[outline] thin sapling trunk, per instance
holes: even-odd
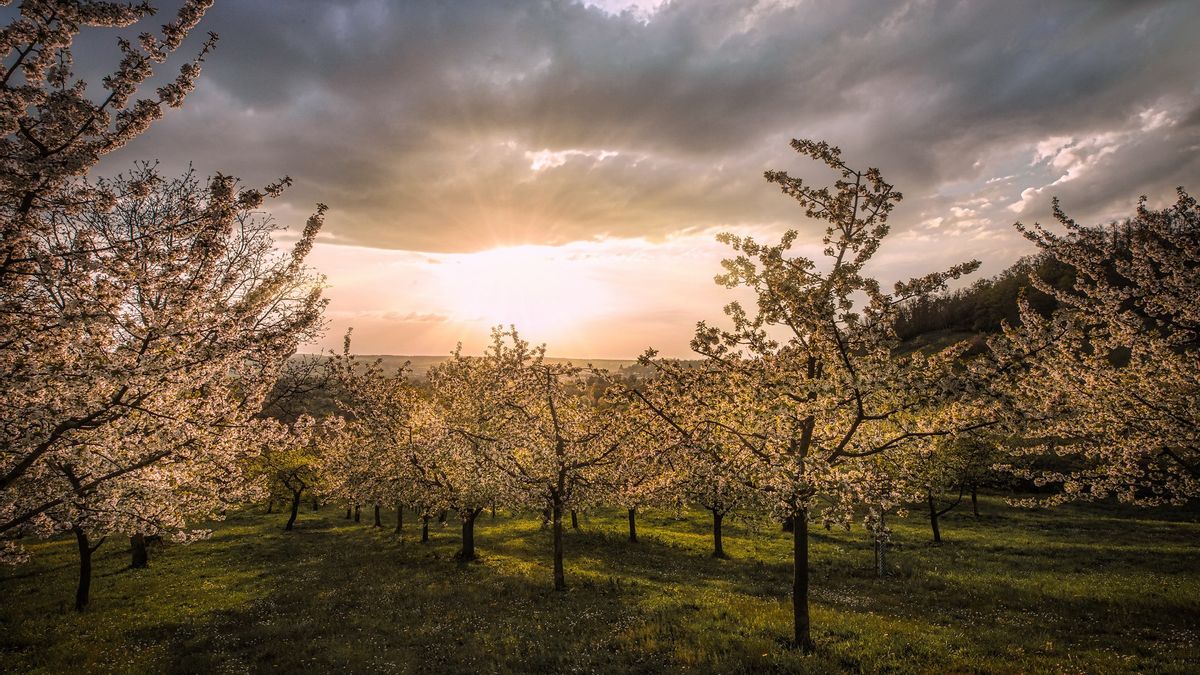
[[[556,504],[552,509],[553,552],[554,560],[554,587],[556,591],[566,591],[565,576],[563,562],[563,525],[562,510],[561,506]]]

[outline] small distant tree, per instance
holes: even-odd
[[[1174,205],[1151,210],[1143,197],[1131,219],[1115,225],[1092,227],[1077,224],[1054,202],[1054,217],[1065,231],[1062,235],[1045,228],[1016,226],[1026,237],[1073,272],[1074,283],[1064,289],[1035,276],[1033,285],[1056,300],[1060,307],[1048,319],[1023,302],[1020,325],[1007,327],[1003,337],[992,341],[993,350],[1008,367],[1003,394],[1016,414],[1021,438],[1011,450],[1018,459],[1007,467],[1017,476],[1056,489],[1036,502],[1055,504],[1071,500],[1095,500],[1113,497],[1131,504],[1181,504],[1200,496],[1200,331],[1200,207],[1181,187]]]
[[[671,376],[648,381],[639,391],[628,390],[642,403],[671,400],[675,406],[665,432],[686,427],[685,442],[678,442],[665,458],[671,469],[675,497],[683,503],[700,507],[710,512],[712,519],[713,557],[727,558],[723,543],[723,526],[725,518],[739,509],[751,506],[762,507],[749,475],[753,460],[741,444],[727,444],[720,427],[719,414],[738,414],[722,383],[701,372],[680,369],[672,371]],[[658,444],[665,445],[670,437],[668,432]]]
[[[757,493],[741,478],[746,474],[742,462],[747,458],[728,446],[705,440],[704,435],[699,433],[696,446],[688,446],[675,457],[681,473],[680,490],[686,503],[701,507],[710,513],[712,521],[713,557],[724,559],[728,558],[723,541],[723,526],[726,518],[741,509],[754,506],[757,500]]]
[[[623,443],[616,459],[602,478],[605,501],[621,506],[626,510],[629,542],[634,543],[638,542],[637,515],[640,509],[651,506],[670,507],[679,504],[680,473],[676,459],[678,450],[675,438],[665,434],[651,432],[651,425],[646,425],[646,431],[638,436],[638,441]],[[621,408],[612,410],[610,414],[625,415],[635,415],[636,411]]]
[[[914,455],[906,468],[906,482],[926,504],[933,543],[942,544],[940,519],[961,504],[968,488],[965,478],[967,456],[962,451],[968,447],[956,438],[945,440],[941,443],[931,443],[915,450]]]
[[[302,414],[290,425],[282,426],[268,445],[260,460],[260,467],[268,482],[271,499],[280,494],[289,509],[284,531],[292,531],[297,518],[302,500],[306,493],[315,493],[319,485],[319,468],[326,454],[333,452],[332,447],[343,441],[344,420],[335,416],[318,420],[307,414]]]
[[[524,347],[513,334],[515,344],[511,348],[503,343],[503,334],[493,330],[493,343],[483,357],[463,356],[460,344],[448,360],[430,369],[426,376],[434,399],[441,413],[445,437],[427,452],[413,460],[425,482],[442,494],[442,501],[459,514],[463,541],[458,557],[465,561],[476,559],[474,530],[476,521],[484,509],[503,498],[511,499],[514,481],[502,471],[500,459],[516,441],[523,423],[515,384],[524,365]]]

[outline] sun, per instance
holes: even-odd
[[[573,337],[582,323],[595,317],[598,311],[612,304],[613,300],[603,281],[590,274],[587,265],[579,264],[579,253],[565,248],[539,245],[520,245],[493,249],[443,258],[438,273],[440,294],[447,309],[462,321],[490,326],[512,324],[538,342]]]

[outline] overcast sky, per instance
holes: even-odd
[[[711,283],[722,254],[713,233],[733,229],[771,238],[792,227],[811,245],[822,231],[761,175],[773,167],[817,179],[832,178],[788,149],[789,138],[818,138],[841,146],[849,163],[877,167],[905,195],[875,269],[888,282],[976,257],[992,275],[1028,251],[1011,224],[1046,219],[1052,195],[1082,222],[1106,221],[1130,213],[1139,194],[1166,201],[1178,184],[1200,192],[1200,2],[1018,0],[963,2],[681,0],[660,3],[536,1],[219,0],[200,27],[221,36],[188,103],[109,161],[108,167],[156,157],[172,170],[191,162],[202,172],[225,171],[259,184],[288,173],[297,184],[271,211],[296,228],[317,200],[331,206],[326,231],[311,259],[330,283],[330,347],[353,324],[360,353],[446,354],[458,339],[477,349],[491,323],[512,321],[559,356],[631,357],[651,345],[682,356],[696,320],[717,318],[731,294]],[[85,68],[116,63],[109,33],[87,47]]]

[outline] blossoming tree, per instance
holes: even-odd
[[[1011,468],[1016,475],[1059,488],[1044,502],[1103,499],[1112,496],[1134,504],[1181,504],[1200,495],[1200,210],[1195,199],[1180,188],[1175,203],[1161,209],[1150,209],[1143,197],[1132,219],[1110,226],[1086,227],[1069,218],[1055,201],[1054,214],[1065,235],[1038,226],[1018,228],[1038,246],[1075,272],[1073,285],[1061,289],[1036,276],[1031,280],[1037,289],[1055,298],[1060,308],[1047,318],[1023,303],[1020,325],[1007,327],[1003,338],[992,340],[992,347],[1009,370],[1001,393],[1017,413],[1025,440],[1012,449],[1022,461]],[[1054,460],[1042,470],[1029,467],[1033,458]]]
[[[888,232],[887,217],[901,197],[876,169],[857,171],[844,164],[839,149],[820,142],[792,141],[793,149],[832,168],[840,177],[831,188],[815,188],[783,172],[768,171],[765,177],[802,205],[808,217],[826,221],[823,263],[790,253],[799,233],[790,230],[777,245],[763,245],[746,236],[720,235],[738,255],[723,262],[725,272],[716,280],[727,287],[746,286],[755,295],[756,307],[749,311],[736,301],[725,308],[732,326],[724,329],[699,323],[691,347],[707,360],[700,368],[685,369],[647,354],[643,360],[656,366],[666,385],[640,399],[687,438],[694,439],[701,430],[753,458],[742,479],[766,497],[777,516],[794,520],[794,642],[804,650],[812,647],[808,602],[808,522],[815,517],[827,523],[850,523],[855,505],[863,503],[869,474],[861,470],[861,459],[896,451],[976,424],[969,420],[942,419],[935,426],[922,411],[956,397],[970,386],[971,371],[954,366],[964,344],[931,356],[918,353],[899,357],[894,327],[898,304],[943,289],[948,281],[977,269],[976,261],[895,285],[889,294],[864,269]]]
[[[217,516],[243,483],[246,462],[259,445],[248,441],[265,422],[256,417],[267,391],[297,345],[319,333],[324,304],[319,283],[303,262],[321,225],[322,206],[289,252],[278,252],[272,236],[280,227],[258,211],[265,192],[239,189],[235,179],[218,175],[206,184],[191,173],[166,180],[149,164],[103,184],[113,202],[88,204],[76,212],[42,212],[54,227],[36,240],[44,255],[28,276],[23,293],[26,330],[2,346],[0,368],[11,375],[0,395],[4,447],[0,480],[0,534],[15,554],[14,540],[23,536],[46,536],[87,523],[84,535],[181,533],[186,521]],[[125,518],[102,517],[117,503]],[[48,331],[57,347],[49,352],[42,335]]]

